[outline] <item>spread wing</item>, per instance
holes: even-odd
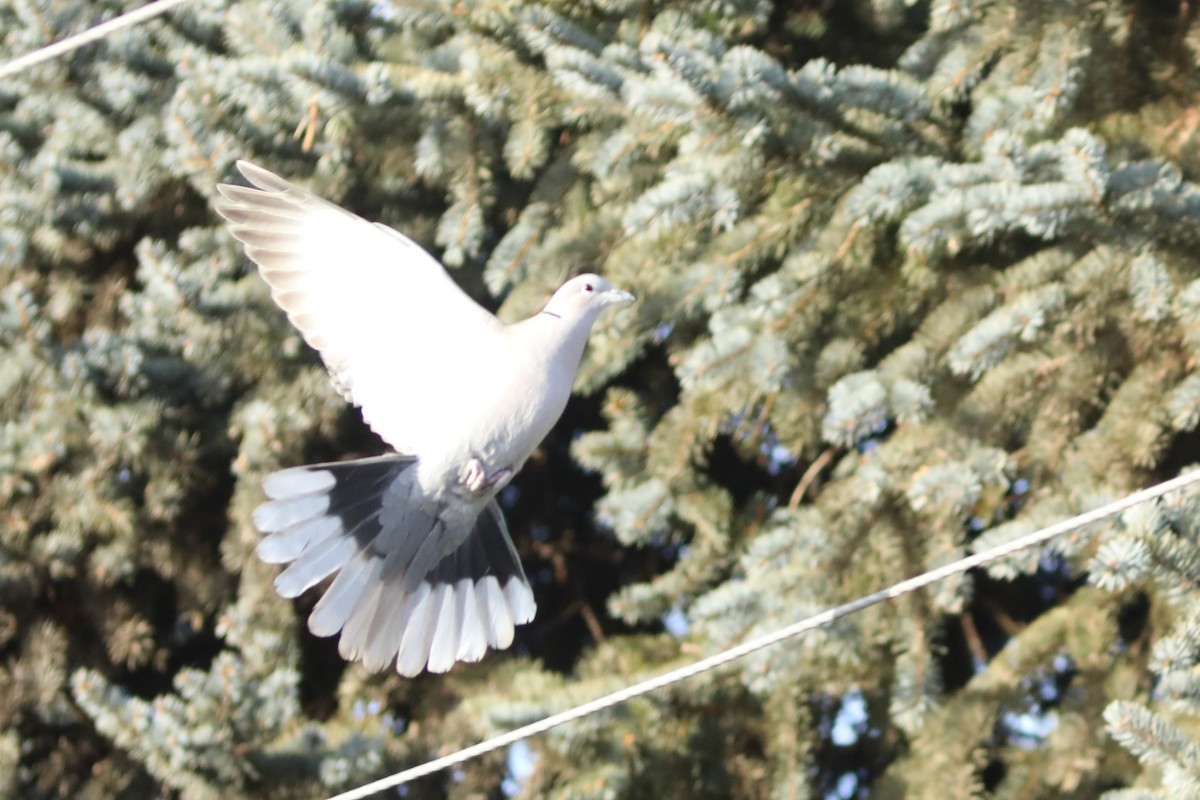
[[[420,442],[428,439],[430,421],[439,418],[445,394],[457,394],[458,387],[443,385],[442,397],[428,389],[433,376],[453,382],[455,371],[445,367],[490,357],[488,344],[504,326],[456,286],[440,263],[410,239],[382,224],[373,224],[257,166],[240,160],[237,167],[253,186],[219,185],[222,197],[214,204],[271,288],[272,297],[311,346],[319,352],[341,394],[361,408],[366,422],[398,451],[420,454]]]

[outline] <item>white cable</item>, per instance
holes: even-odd
[[[130,27],[160,15],[189,0],[156,0],[147,5],[126,13],[86,30],[11,60],[0,65],[0,79],[7,78],[33,66],[57,57],[99,40],[114,32]]]
[[[1139,504],[1200,481],[1199,469],[1056,524],[833,608],[683,667],[665,673],[447,755],[329,798],[333,800],[358,800],[467,761],[570,722],[719,667],[757,651],[885,601],[899,597],[951,576],[991,562],[1106,518]],[[0,65],[0,79],[9,77],[31,67],[100,40],[113,33],[166,13],[189,0],[156,0],[147,5]]]
[[[554,714],[496,737],[332,797],[328,800],[359,800],[380,791],[400,785],[507,746],[572,721],[721,666],[747,655],[887,600],[896,598],[946,578],[988,563],[1114,515],[1139,504],[1200,481],[1200,470],[1195,470],[1072,518],[893,585],[888,588],[831,609],[688,665],[606,695],[571,709]]]

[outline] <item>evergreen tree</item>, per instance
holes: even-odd
[[[772,3],[765,0],[320,0],[313,3],[199,0],[0,84],[0,797],[320,797],[444,753],[1170,477],[1194,462],[1200,410],[1200,148],[1200,24],[1194,3],[857,0],[851,3]],[[1200,798],[1200,493],[1184,493],[815,633],[407,789],[407,797],[848,798]],[[595,269],[641,298],[595,332],[568,415],[502,499],[541,608],[513,650],[440,676],[370,675],[303,630],[313,598],[278,599],[249,518],[265,474],[279,467],[381,450],[278,310],[208,204],[244,157],[427,244],[471,294],[509,320],[529,314],[569,274]],[[140,4],[122,0],[0,0],[0,58],[14,57]]]

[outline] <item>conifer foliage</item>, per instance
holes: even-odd
[[[1200,421],[1200,13],[1192,3],[861,0],[852,4],[750,0],[195,0],[176,11],[0,83],[0,797],[318,798],[478,740],[1167,478],[1195,461]],[[1143,506],[1106,525],[850,618],[804,638],[408,788],[407,797],[838,798],[1200,798],[1200,493]],[[208,206],[237,158],[251,159],[428,245],[473,295],[511,320],[532,312],[566,276],[599,270],[641,299],[594,334],[572,408],[503,500],[541,608],[514,650],[440,676],[369,675],[303,629],[309,606],[276,597],[249,518],[266,472],[305,461],[378,452]],[[0,0],[0,59],[19,55],[139,5],[115,0]]]

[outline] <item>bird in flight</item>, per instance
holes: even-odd
[[[532,620],[536,604],[495,496],[512,479],[562,414],[592,325],[606,307],[631,303],[635,298],[594,273],[575,276],[558,289],[536,316],[506,325],[459,290],[438,261],[404,235],[385,225],[369,222],[260,167],[240,160],[236,166],[251,186],[221,184],[215,207],[270,287],[272,297],[323,360],[339,393],[361,409],[364,420],[395,452],[371,458],[294,467],[270,474],[262,485],[268,500],[254,511],[254,524],[264,535],[256,551],[265,562],[287,565],[274,583],[280,595],[291,598],[335,575],[307,621],[316,636],[340,635],[338,652],[376,672],[393,665],[401,675],[446,671],[458,661],[479,661],[488,649],[510,646],[516,625]]]

